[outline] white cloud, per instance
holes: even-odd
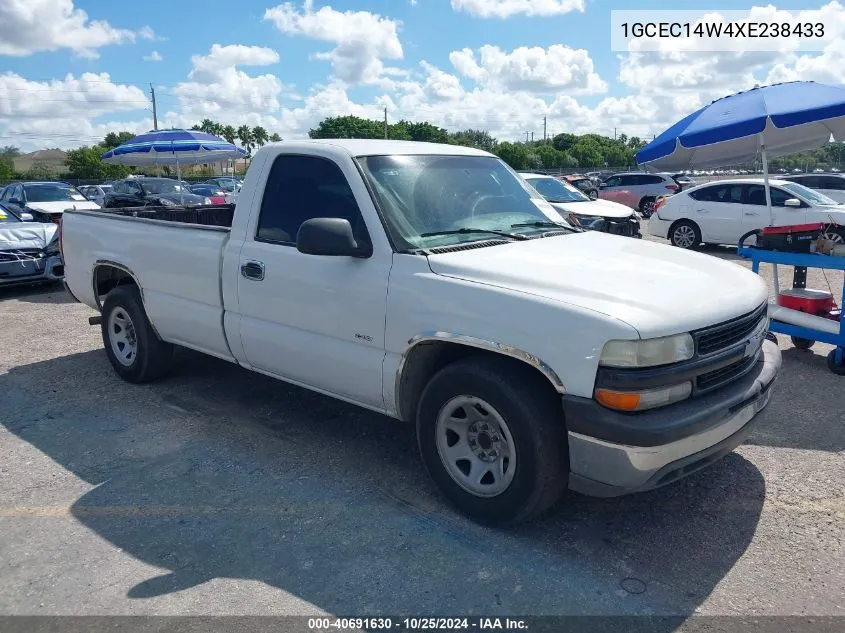
[[[404,53],[398,34],[400,22],[365,11],[338,11],[329,6],[324,6],[314,12],[312,0],[306,0],[300,13],[292,3],[285,3],[266,10],[264,19],[272,22],[280,32],[291,35],[299,35],[336,44],[331,51],[315,54],[316,59],[329,61],[337,78],[348,83],[374,84],[379,82],[383,72],[385,59],[402,59]]]
[[[138,30],[138,36],[143,39],[150,40],[154,40],[159,39],[153,30],[150,26],[145,26]]]
[[[516,15],[535,16],[551,16],[564,14],[573,11],[585,11],[585,0],[451,0],[451,6],[456,11],[462,11],[481,18],[496,18],[505,19]]]
[[[453,65],[461,74],[486,87],[504,90],[525,90],[531,92],[554,92],[560,90],[567,90],[572,93],[599,93],[607,91],[607,85],[595,71],[593,61],[587,51],[582,49],[574,49],[556,43],[547,49],[539,47],[520,47],[508,53],[495,46],[487,45],[480,47],[478,59],[470,48],[452,52],[449,57]]]
[[[93,118],[108,113],[141,109],[149,105],[148,97],[138,87],[113,83],[108,73],[83,73],[78,77],[68,74],[65,78],[44,82],[31,81],[15,73],[0,74],[0,121],[16,120],[42,117],[48,119],[67,117]]]
[[[90,20],[86,12],[74,7],[73,0],[3,0],[0,4],[0,55],[25,56],[40,51],[51,51],[68,48],[81,57],[98,58],[97,49],[103,46],[135,41],[136,35],[133,31],[113,27],[107,21]]]
[[[151,54],[143,57],[142,59],[145,61],[157,62],[163,60],[163,58],[158,52],[154,50]]]

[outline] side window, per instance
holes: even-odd
[[[12,197],[22,201],[26,201],[25,195],[25,191],[22,185],[19,185],[15,187],[13,196]]]
[[[11,187],[6,187],[1,190],[0,191],[0,200],[7,200],[10,196]]]
[[[620,177],[621,181],[621,185],[626,187],[635,186],[641,184],[639,176],[635,175],[624,175]]]
[[[289,244],[294,244],[301,224],[307,220],[320,217],[344,218],[351,222],[356,239],[368,240],[362,217],[349,184],[338,166],[330,160],[311,156],[281,155],[276,158],[270,171],[263,196],[255,240]]]
[[[664,182],[664,178],[659,176],[648,175],[644,175],[639,177],[643,180],[643,184],[660,184]]]
[[[614,176],[605,181],[605,185],[609,187],[616,187],[622,185],[622,179],[618,176]]]
[[[784,206],[785,200],[796,197],[795,196],[783,190],[775,188],[771,188],[770,191],[772,206]],[[763,203],[765,205],[765,197]]]
[[[715,185],[710,187],[706,187],[690,194],[695,200],[703,201],[725,203],[742,203],[743,186],[737,184],[729,185],[725,184],[723,185]]]
[[[831,176],[825,176],[821,177],[822,182],[820,188],[834,190],[845,190],[845,178],[841,177]]]
[[[809,176],[801,178],[797,178],[793,181],[810,188],[821,188],[822,184],[823,178],[818,176]]]

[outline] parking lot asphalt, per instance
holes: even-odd
[[[785,363],[772,400],[747,443],[711,468],[655,492],[607,500],[568,495],[551,517],[510,530],[487,529],[468,522],[445,505],[420,465],[412,427],[187,351],[179,353],[173,375],[155,384],[136,386],[119,381],[107,362],[98,328],[87,325],[93,312],[54,287],[0,291],[0,615],[199,614],[648,614],[845,615],[845,379],[827,372],[825,344],[802,353],[781,337]],[[812,270],[808,286],[826,289],[826,278]],[[730,248],[707,250],[713,256],[736,260]],[[841,273],[827,274],[836,295],[842,283]]]

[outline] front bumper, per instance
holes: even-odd
[[[713,463],[741,444],[751,431],[752,421],[769,403],[772,385],[781,367],[781,354],[776,344],[765,340],[755,368],[739,380],[712,393],[659,409],[634,415],[614,412],[587,398],[564,395],[563,406],[569,433],[570,475],[569,488],[592,496],[609,497],[653,489],[673,482]]]
[[[29,258],[16,261],[0,261],[0,286],[6,286],[58,281],[62,279],[64,275],[62,260],[59,255],[38,258]]]

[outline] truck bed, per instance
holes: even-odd
[[[221,285],[222,255],[230,234],[233,205],[200,207],[134,207],[68,211],[62,219],[63,247],[67,283],[76,297],[91,307],[98,308],[103,290],[98,281],[97,270],[116,262],[134,277],[143,291],[145,309],[162,339],[224,358],[232,359],[222,325],[224,306]]]
[[[235,206],[233,203],[223,205],[183,206],[149,206],[110,208],[104,208],[99,211],[111,215],[140,218],[199,225],[231,228]]]

